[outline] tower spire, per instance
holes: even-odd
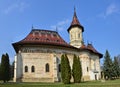
[[[71,28],[76,26],[81,28],[82,30],[82,32],[84,32],[84,28],[80,23],[77,17],[76,10],[75,5],[74,8],[74,13],[72,21],[70,27],[68,29],[68,33]]]
[[[76,14],[76,9],[74,5],[74,14]]]
[[[74,5],[74,16],[72,17],[75,17],[78,21],[79,22],[79,20],[77,18],[76,11],[76,7]],[[81,23],[79,23],[79,24],[80,24]]]
[[[73,19],[71,25],[80,25],[80,23],[77,17],[76,12],[76,8],[74,6],[74,12]]]
[[[84,43],[82,33],[83,31],[84,33],[84,28],[80,23],[77,17],[76,10],[75,6],[74,8],[74,13],[73,18],[71,24],[68,29],[68,31],[70,35],[70,45],[75,46],[73,47],[80,48]]]

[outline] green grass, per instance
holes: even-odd
[[[61,83],[8,83],[4,84],[0,83],[0,87],[120,87],[120,79],[116,80],[107,81],[103,82],[99,81],[94,81],[84,82],[77,84],[72,83],[70,84],[66,84],[68,85]]]

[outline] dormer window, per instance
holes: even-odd
[[[39,38],[35,38],[35,40],[39,40]]]
[[[60,42],[58,39],[57,42]]]
[[[52,35],[55,37],[58,35],[54,34]]]
[[[39,32],[36,32],[33,34],[38,35],[39,35]]]
[[[49,41],[48,37],[46,40],[47,41]]]
[[[43,32],[41,32],[41,35],[45,35],[45,33]]]

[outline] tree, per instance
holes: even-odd
[[[6,73],[7,71],[6,76],[7,77],[6,80],[9,81],[11,77],[10,65],[9,56],[6,52]]]
[[[64,79],[65,75],[65,71],[64,73],[65,67],[65,59],[63,54],[61,57],[61,76],[63,83],[64,81],[65,77]]]
[[[120,53],[117,57],[118,63],[120,68]]]
[[[73,61],[72,74],[74,79],[74,83],[80,83],[81,82],[82,72],[81,63],[78,56],[78,59],[76,55],[74,55]]]
[[[112,79],[113,75],[114,77],[113,69],[113,65],[112,61],[110,57],[110,55],[107,49],[104,57],[104,59],[103,70],[105,79]]]
[[[14,62],[15,62],[14,60],[11,66],[10,64],[10,68],[11,80],[14,76]]]
[[[4,82],[5,84],[5,82],[10,80],[10,70],[9,57],[7,53],[2,55],[1,64],[1,80],[5,81]]]
[[[69,84],[70,83],[71,75],[71,70],[68,58],[66,54],[65,54],[61,56],[61,74],[62,80],[64,84]]]
[[[113,70],[114,68],[113,73],[114,71],[114,77],[117,77],[117,79],[120,75],[120,69],[118,61],[118,58],[116,57],[114,57],[113,68],[114,66]]]
[[[1,69],[2,71],[1,67],[1,63],[0,66],[0,80],[2,80],[2,79],[1,75],[2,77],[1,73]]]

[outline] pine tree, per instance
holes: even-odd
[[[78,57],[78,63],[79,75],[80,82],[81,82],[82,74],[82,69],[81,62],[79,56]]]
[[[120,68],[120,53],[117,57],[118,63]]]
[[[105,79],[112,79],[113,75],[114,77],[113,69],[113,65],[112,61],[110,57],[110,55],[107,49],[104,57],[104,59],[103,70]]]
[[[1,64],[1,80],[5,81],[4,82],[5,84],[5,82],[10,80],[10,70],[9,57],[7,53],[2,55]]]
[[[120,69],[119,64],[117,58],[118,57],[114,57],[114,62],[113,63],[114,67],[113,65],[114,69],[113,67],[114,71],[113,69],[114,74],[115,75],[113,76],[118,78],[120,75]]]
[[[1,63],[0,65],[0,80],[2,80],[2,79],[1,75],[2,77],[1,72],[2,72],[1,69],[2,71],[1,67]]]
[[[66,61],[65,59],[66,63],[66,76],[67,80],[65,81],[68,85],[70,83],[71,75],[71,69],[69,61],[67,55],[65,53],[65,57]]]
[[[64,84],[65,76],[65,71],[64,73],[65,69],[65,59],[63,54],[61,57],[61,75],[62,81]]]
[[[68,58],[66,54],[65,54],[61,56],[61,74],[62,80],[64,84],[69,84],[70,83],[71,75],[71,70]]]
[[[77,78],[76,80],[77,74],[76,76],[77,68],[76,69],[77,61],[77,57],[78,56],[74,55],[73,60],[72,70],[72,74],[74,81],[75,84],[77,81],[76,82]]]
[[[14,76],[14,64],[15,60],[12,64],[11,66],[10,64],[10,69],[11,73],[9,74],[11,74],[11,78],[15,77]]]
[[[81,81],[82,73],[81,64],[78,56],[78,59],[76,55],[74,55],[73,61],[72,74],[74,79],[74,83],[80,83]]]
[[[9,56],[6,52],[6,73],[7,71],[6,76],[6,80],[9,81],[11,77],[10,66]]]

